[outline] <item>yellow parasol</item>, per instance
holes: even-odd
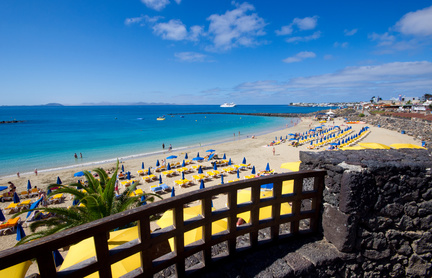
[[[63,270],[73,265],[95,256],[95,246],[93,237],[90,237],[70,247],[70,248],[60,269]],[[141,266],[140,255],[141,254],[137,253],[111,265],[111,269],[113,277],[119,277]],[[108,241],[108,248],[111,249],[120,245],[138,238],[138,226],[133,227],[121,230],[110,232],[110,238]],[[86,277],[99,277],[99,274],[96,272]]]
[[[280,167],[280,168],[287,169],[293,171],[299,171],[299,166],[300,168],[301,161],[297,161],[295,162],[291,162],[283,163]]]
[[[379,143],[359,143],[357,144],[368,149],[390,149],[390,147],[386,145]]]
[[[27,261],[20,263],[4,269],[2,270],[0,270],[0,277],[10,277],[12,278],[17,277],[15,278],[21,277],[25,277],[26,274],[29,268],[32,263],[31,261]]]
[[[184,242],[185,246],[202,239],[202,226],[197,228],[189,231],[184,234]],[[163,215],[156,223],[162,228],[164,228],[173,225],[173,210],[167,210]],[[196,206],[184,208],[183,212],[184,216],[184,221],[202,214],[201,204]],[[212,222],[212,235],[223,231],[227,230],[228,224],[226,219],[222,219],[217,221]],[[174,251],[174,240],[175,239],[171,238],[168,240],[172,251]]]
[[[368,148],[364,147],[356,145],[357,146],[347,146],[339,148],[342,150],[363,150]]]
[[[251,191],[249,190],[239,190],[237,196],[237,204],[245,203],[251,201]],[[264,219],[273,217],[272,216],[272,206],[268,206],[266,207],[260,208],[259,213],[259,220]],[[292,212],[291,207],[288,203],[282,203],[281,205],[281,209],[280,214],[282,215],[289,214]],[[244,219],[246,223],[250,222],[251,215],[250,211],[246,211],[237,215],[238,218],[240,218]],[[268,191],[264,192],[261,192],[260,197],[261,198],[265,198],[273,196],[273,195],[272,191]]]
[[[426,149],[426,148],[413,144],[407,144],[399,143],[395,143],[397,144],[392,144],[389,146],[395,149],[401,149],[405,148],[416,149]]]

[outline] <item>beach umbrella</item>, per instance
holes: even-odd
[[[80,185],[78,187],[77,185],[77,189],[82,189],[82,187],[80,186],[82,184],[80,180],[79,180],[76,182]]]
[[[75,206],[79,204],[80,203],[79,199],[74,199],[72,205]]]
[[[173,155],[170,156],[165,159],[174,159],[178,157],[174,155]]]
[[[232,165],[231,157],[228,162],[229,167],[231,165]]]
[[[96,256],[95,245],[95,241],[93,236],[71,246],[59,270],[63,270],[81,262]],[[110,268],[112,272],[112,277],[120,277],[128,273],[141,266],[140,253],[136,253],[111,265]],[[127,242],[133,241],[138,238],[138,225],[130,228],[114,231],[109,233],[108,248],[110,250]],[[96,274],[98,278],[100,276]]]
[[[275,140],[277,141],[277,136],[275,136]]]
[[[182,167],[185,167],[186,163],[185,165],[185,160],[183,160],[182,165]]]
[[[163,176],[159,175],[159,184],[162,184],[162,177]]]
[[[224,153],[223,158],[225,161],[226,157],[226,154]]]
[[[203,174],[203,171],[201,165],[198,169],[198,174]]]
[[[240,172],[238,168],[237,171],[237,177],[239,180],[240,176],[239,172]]]
[[[182,180],[186,179],[185,178],[184,171],[180,172],[182,173]]]
[[[267,163],[266,170],[268,173],[270,170],[270,168],[269,163]]]
[[[199,152],[198,152],[196,157],[199,157]]]
[[[1,209],[0,210],[0,221],[5,221],[6,220],[3,213]]]
[[[6,186],[0,186],[0,191],[6,190],[8,187]]]
[[[287,135],[285,139],[288,139],[288,137]]]
[[[126,171],[124,170],[124,166],[123,164],[121,170],[122,168],[122,172]]]
[[[210,149],[205,152],[210,152],[211,153],[216,151],[214,149]]]
[[[144,169],[144,162],[142,162],[141,168]]]
[[[28,180],[27,187],[28,190],[31,190],[31,184],[30,180]]]
[[[151,168],[149,166],[148,171],[148,175],[151,175]]]
[[[142,205],[146,205],[147,203],[144,195],[142,195],[141,198]]]
[[[198,188],[203,189],[205,188],[204,182],[205,181],[201,180],[200,185],[201,186]]]
[[[167,165],[167,170],[171,170],[171,167],[169,162]]]
[[[14,191],[13,198],[13,202],[16,203],[20,203],[20,199],[17,193],[15,192]]]
[[[41,197],[41,198],[36,201],[37,202],[32,203],[29,209],[30,210],[32,210],[36,208],[43,199],[43,197]],[[27,218],[29,217],[32,212],[33,211],[29,211],[26,217]]]
[[[57,184],[62,184],[62,182],[59,176],[57,178]]]
[[[217,170],[217,165],[218,164],[214,163],[213,168],[215,170]]]
[[[130,180],[131,178],[130,172],[128,170],[127,175],[127,180]]]
[[[256,174],[255,166],[253,166],[251,172],[251,174],[254,174],[252,175]]]
[[[83,171],[79,171],[79,172],[74,173],[74,177],[79,177],[84,176],[84,172]]]
[[[159,159],[158,161],[157,159],[156,166],[157,167],[161,166],[160,165]]]
[[[20,223],[18,223],[16,227],[16,234],[17,232],[16,240],[19,241],[26,236],[24,231]]]
[[[185,155],[184,159],[188,159],[188,154],[186,152]]]
[[[173,186],[171,193],[171,197],[174,197],[175,195],[175,190]]]
[[[197,161],[201,161],[205,159],[201,157],[196,157],[191,160]]]
[[[246,158],[244,156],[242,163],[242,164],[246,164]]]
[[[59,251],[57,250],[59,249],[57,249],[53,251],[53,255],[55,264],[56,267],[60,266],[63,262],[64,260]]]
[[[225,176],[221,175],[221,184],[224,184],[224,178],[223,177]]]

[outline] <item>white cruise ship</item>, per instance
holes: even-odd
[[[234,103],[225,103],[219,106],[221,107],[228,108],[234,107],[237,105]]]

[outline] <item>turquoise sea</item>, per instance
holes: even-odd
[[[233,140],[233,133],[238,137],[239,130],[242,137],[261,134],[282,129],[296,119],[287,118],[209,114],[185,114],[193,112],[281,113],[307,113],[325,109],[321,107],[295,107],[280,105],[242,105],[232,108],[221,108],[215,105],[160,105],[156,106],[0,106],[0,121],[23,120],[22,123],[0,124],[0,151],[1,159],[0,176],[12,175],[18,172],[32,172],[36,167],[39,171],[79,164],[150,154],[162,151],[162,142],[167,148],[171,143],[174,149],[180,149],[224,141]],[[166,120],[157,122],[156,117],[166,115]],[[74,153],[83,154],[83,158],[74,159]],[[168,114],[179,114],[172,117]]]

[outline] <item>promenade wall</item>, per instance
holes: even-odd
[[[332,243],[340,253],[338,258],[322,267],[322,277],[327,276],[329,270],[337,271],[339,276],[348,277],[432,277],[432,180],[431,175],[432,159],[426,150],[406,150],[374,150],[323,152],[300,152],[301,169],[324,169],[328,171],[325,181],[322,227],[324,238],[327,242]]]

